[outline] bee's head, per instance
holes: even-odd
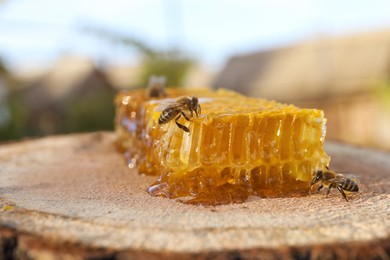
[[[198,99],[197,97],[192,97],[191,100],[191,107],[195,112],[198,117],[200,113],[201,115],[201,110]]]
[[[323,179],[323,171],[321,170],[316,170],[318,171],[314,171],[313,178],[311,182],[311,186],[312,186],[317,183],[321,180]]]
[[[191,100],[191,107],[196,108],[198,105],[198,98],[196,97],[192,97]]]

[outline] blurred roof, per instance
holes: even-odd
[[[103,86],[107,88],[112,88],[112,84],[107,79],[104,73],[99,70],[92,61],[86,58],[75,56],[64,56],[50,71],[31,83],[29,87],[26,88],[26,97],[31,106],[45,106],[49,104],[57,102],[73,94],[77,94],[84,91],[88,88],[94,89]],[[94,77],[96,81],[89,81]],[[97,85],[97,82],[103,83]]]
[[[51,97],[56,98],[63,96],[69,92],[74,88],[78,86],[78,83],[84,79],[91,71],[95,70],[95,66],[92,61],[88,59],[80,57],[70,56],[65,56],[61,59],[60,59],[50,72],[47,73],[40,81],[41,86]]]
[[[255,53],[247,55],[232,57],[216,80],[215,86],[233,89],[251,96],[269,98],[288,101],[310,99],[326,96],[343,95],[364,91],[372,87],[377,81],[390,78],[390,30],[371,32],[333,38],[323,38],[304,42],[290,47]]]
[[[137,86],[138,76],[140,70],[139,66],[132,65],[134,66],[128,65],[123,65],[121,66],[107,67],[104,71],[109,80],[110,80],[117,89],[126,89],[131,88]]]

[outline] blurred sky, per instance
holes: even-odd
[[[121,46],[116,46],[82,30],[87,27],[100,28],[139,38],[158,48],[178,47],[212,68],[221,66],[230,55],[286,45],[309,38],[380,29],[390,28],[390,0],[369,1],[345,0],[341,1],[321,0],[299,0],[295,1],[269,0],[152,0],[133,1],[129,0],[66,0],[0,0],[0,56],[13,69],[26,65],[37,66],[49,63],[63,54],[80,54],[90,56],[98,62],[111,63],[128,61],[136,62],[137,54]]]

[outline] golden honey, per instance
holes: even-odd
[[[150,185],[148,191],[151,195],[178,198],[187,203],[214,205],[244,201],[251,195],[266,197],[279,197],[303,195],[308,194],[313,171],[329,164],[329,158],[323,150],[326,120],[321,110],[311,109],[303,109],[267,100],[250,98],[222,89],[214,92],[204,89],[198,90],[167,90],[168,98],[150,100],[144,90],[121,93],[116,98],[117,115],[116,120],[116,130],[118,134],[118,146],[125,157],[130,168],[137,167],[139,172],[158,176],[156,182]],[[174,101],[178,96],[198,96],[202,112],[201,116],[192,118],[190,122],[181,117],[180,122],[190,128],[190,134],[176,126],[175,120],[171,120],[168,124],[158,125],[158,119],[161,112],[155,110],[157,105]]]

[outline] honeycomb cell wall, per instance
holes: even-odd
[[[329,158],[323,150],[326,120],[321,110],[303,109],[266,100],[248,98],[232,92],[222,90],[214,92],[204,90],[187,92],[176,90],[169,93],[169,99],[149,100],[142,91],[119,94],[116,101],[117,109],[116,128],[119,136],[118,143],[121,151],[126,157],[129,167],[137,167],[140,172],[158,176],[157,180],[148,190],[153,195],[173,198],[182,197],[196,203],[207,204],[216,204],[238,202],[252,194],[264,197],[276,197],[302,195],[308,194],[312,172],[329,164]],[[184,118],[181,122],[190,129],[190,133],[185,132],[176,126],[174,120],[164,125],[158,125],[158,118],[161,112],[155,111],[157,105],[174,100],[179,95],[198,95],[203,115],[188,122]]]

